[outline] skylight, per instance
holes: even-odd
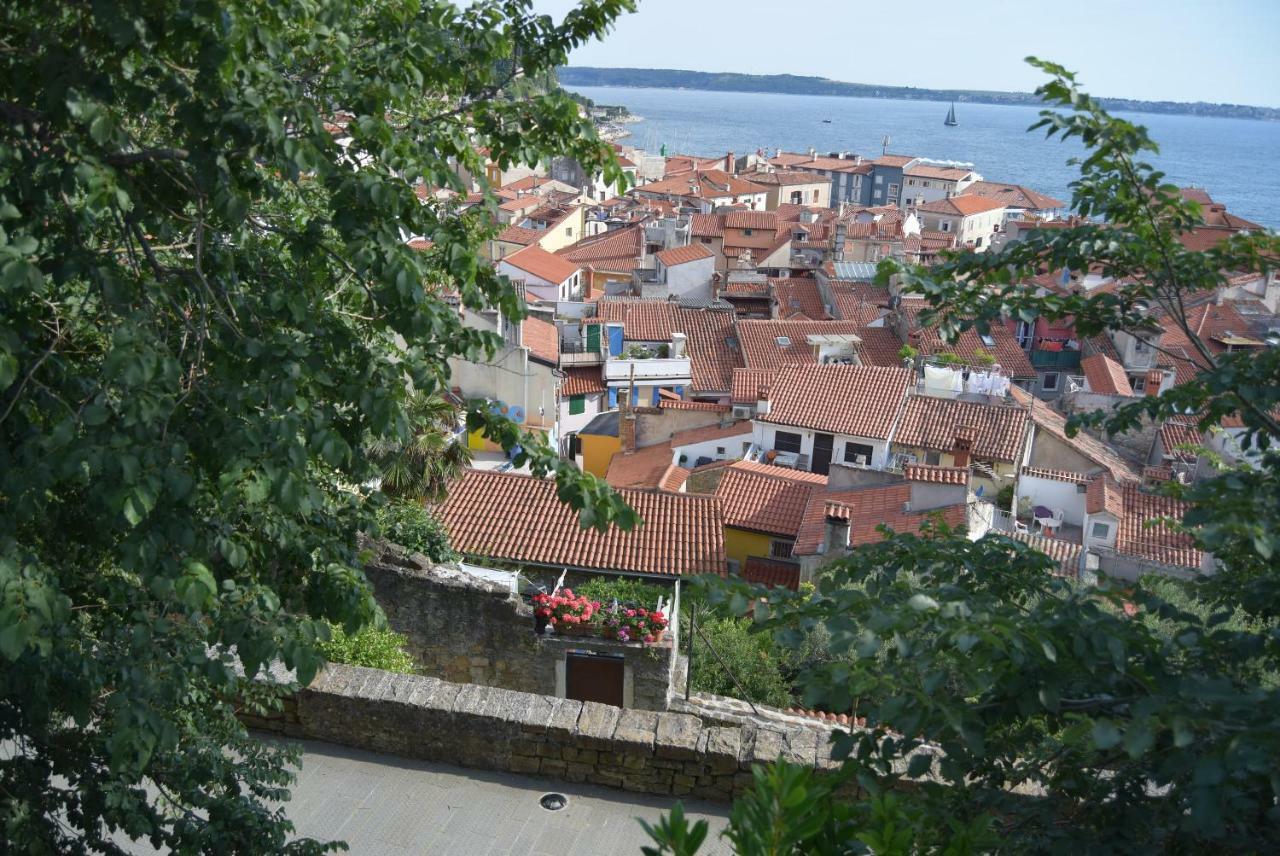
[[[993,337],[989,334],[979,334],[980,339],[984,346],[990,347],[994,347],[995,343]]]
[[[775,338],[776,344],[780,347],[789,347],[791,344],[791,339],[787,336],[779,336]]]

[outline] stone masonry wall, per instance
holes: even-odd
[[[751,766],[780,759],[830,772],[839,767],[829,756],[830,727],[822,725],[710,724],[691,714],[615,708],[611,706],[342,665],[329,665],[307,689],[301,690],[286,712],[270,720],[248,720],[249,725],[289,736],[310,738],[413,758],[493,770],[536,775],[572,782],[587,782],[634,792],[728,800],[751,787]]]
[[[677,661],[672,635],[662,643],[646,647],[593,637],[566,637],[535,634],[531,607],[502,586],[470,576],[447,565],[435,565],[390,545],[380,546],[378,557],[364,569],[391,628],[407,637],[406,647],[424,674],[452,682],[476,684],[544,695],[556,695],[563,690],[563,664],[569,651],[619,656],[624,660],[630,697],[629,706],[654,710],[666,709]]]

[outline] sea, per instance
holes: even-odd
[[[1039,117],[1039,107],[956,103],[958,127],[943,125],[949,103],[868,98],[647,88],[570,86],[600,104],[624,105],[643,120],[626,126],[631,134],[621,142],[656,153],[665,144],[667,152],[711,156],[731,151],[738,155],[762,149],[771,155],[779,148],[790,151],[847,152],[878,157],[888,136],[887,152],[969,163],[987,180],[1021,184],[1071,203],[1070,183],[1078,176],[1078,168],[1066,162],[1084,152],[1078,141],[1045,140],[1044,131],[1026,132]],[[1280,229],[1280,122],[1164,114],[1116,113],[1146,128],[1161,150],[1148,160],[1175,184],[1202,187],[1233,213],[1273,229]]]

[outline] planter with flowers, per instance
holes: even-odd
[[[648,645],[661,642],[669,623],[663,611],[651,611],[640,608],[620,606],[604,614],[602,623],[605,636],[623,642],[637,642]]]
[[[600,603],[579,595],[575,595],[571,589],[563,589],[554,594],[539,593],[532,598],[536,631],[540,633],[549,625],[554,627],[556,633],[563,635],[596,635],[595,627],[599,622]]]

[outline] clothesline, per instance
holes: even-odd
[[[937,392],[983,394],[1003,397],[1008,392],[1011,382],[998,367],[979,369],[966,367],[925,365],[924,370],[923,383],[926,391],[932,390]]]

